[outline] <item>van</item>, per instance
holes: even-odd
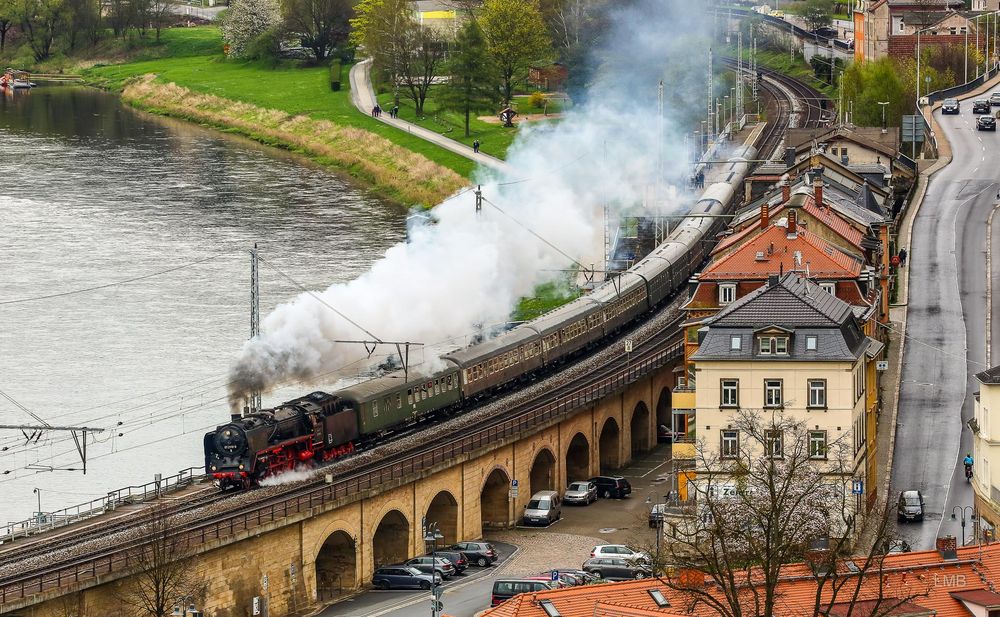
[[[539,491],[532,496],[525,508],[523,519],[524,525],[549,525],[561,517],[561,503],[559,494],[555,491]]]
[[[524,593],[543,591],[555,588],[557,584],[550,581],[526,579],[499,579],[494,582],[491,598],[491,607],[495,607],[507,600],[519,594]]]

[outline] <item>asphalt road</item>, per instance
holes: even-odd
[[[976,131],[971,100],[963,101],[960,115],[936,116],[953,149],[953,162],[933,176],[914,224],[908,260],[910,270],[907,322],[892,482],[893,498],[902,490],[917,489],[925,494],[925,522],[900,524],[900,533],[916,550],[933,548],[936,536],[953,535],[961,541],[962,528],[950,518],[955,508],[973,504],[973,492],[964,475],[961,459],[971,448],[971,434],[965,423],[974,413],[974,393],[979,387],[974,375],[986,367],[986,231],[1000,185],[1000,134]],[[966,541],[972,541],[972,526],[966,528]]]

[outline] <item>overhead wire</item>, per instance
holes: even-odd
[[[584,265],[557,246],[505,211],[489,200],[483,198],[483,201],[508,218],[523,229],[547,245],[554,250],[568,259],[577,266],[582,269],[587,269]]]

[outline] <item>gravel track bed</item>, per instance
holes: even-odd
[[[311,477],[293,482],[241,492],[202,507],[170,517],[171,526],[184,526],[302,488],[306,483],[315,483],[317,476],[327,474],[348,475],[359,466],[385,461],[449,434],[481,426],[483,422],[552,390],[624,355],[624,339],[631,338],[636,346],[650,338],[675,321],[686,298],[686,294],[680,294],[645,322],[628,333],[620,335],[599,351],[546,378],[490,401],[471,411],[371,449],[313,470]],[[88,540],[63,549],[47,551],[43,554],[0,566],[0,580],[33,570],[105,550],[134,544],[148,531],[142,526]]]

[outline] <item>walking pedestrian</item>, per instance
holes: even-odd
[[[377,103],[372,109],[371,114],[372,117],[377,117],[378,107]]]
[[[475,139],[473,143],[473,147],[474,153],[479,153],[480,145],[479,139]]]
[[[377,103],[375,108],[376,112],[376,117],[380,117],[382,113],[382,109]]]
[[[901,248],[898,253],[900,260],[900,266],[902,267],[906,266],[907,252],[905,248]]]
[[[399,109],[398,105],[394,105],[391,114],[392,118],[398,118],[398,113]]]

